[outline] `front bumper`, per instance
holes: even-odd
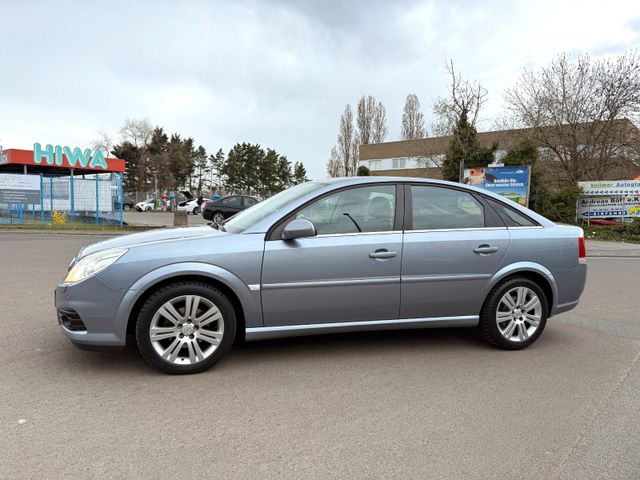
[[[125,292],[111,288],[95,275],[77,284],[59,284],[55,291],[55,304],[58,316],[58,322],[64,334],[79,348],[95,350],[115,350],[124,348],[126,341],[126,325],[121,325],[116,321],[117,311]]]

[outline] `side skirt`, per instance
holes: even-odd
[[[471,316],[445,317],[417,318],[370,321],[363,321],[294,325],[263,327],[252,327],[246,328],[246,340],[248,341],[277,338],[349,332],[383,330],[393,330],[423,328],[454,327],[476,327],[479,321],[479,316],[473,315]]]

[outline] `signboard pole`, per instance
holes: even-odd
[[[531,165],[528,169],[527,185],[526,194],[526,202],[525,206],[529,209],[530,194],[531,178],[531,174],[532,168]]]
[[[44,208],[43,187],[43,176],[44,175],[40,174],[40,200],[41,216],[40,214],[41,220],[41,228],[45,227],[44,226]]]
[[[53,177],[50,177],[50,209],[51,219],[53,222],[53,213],[54,209],[53,204]]]
[[[74,191],[74,169],[71,169],[70,172],[70,208],[71,218],[75,220],[75,212]]]
[[[98,224],[99,222],[99,181],[97,173],[95,176],[95,181],[96,201],[96,208],[95,223]]]
[[[124,225],[123,224],[123,204],[124,200],[123,195],[123,173],[119,173],[119,186],[120,210],[119,214],[120,218],[120,226]]]

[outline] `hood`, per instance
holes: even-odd
[[[89,245],[82,249],[75,258],[78,259],[87,255],[93,253],[110,248],[123,247],[127,248],[156,242],[175,241],[183,239],[209,236],[213,237],[229,235],[229,233],[220,231],[205,225],[205,226],[158,229],[132,234],[119,236],[103,241]]]

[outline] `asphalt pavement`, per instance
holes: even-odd
[[[194,376],[166,376],[148,367],[132,345],[121,353],[94,353],[76,350],[58,330],[53,305],[53,288],[65,273],[69,261],[79,248],[105,236],[0,233],[0,325],[0,478],[306,478],[316,479],[349,478],[495,478],[640,479],[640,368],[640,320],[636,304],[640,258],[590,257],[587,287],[578,309],[551,319],[539,342],[524,351],[507,352],[488,347],[469,329],[453,329],[349,334],[256,342],[235,347],[213,370]]]

